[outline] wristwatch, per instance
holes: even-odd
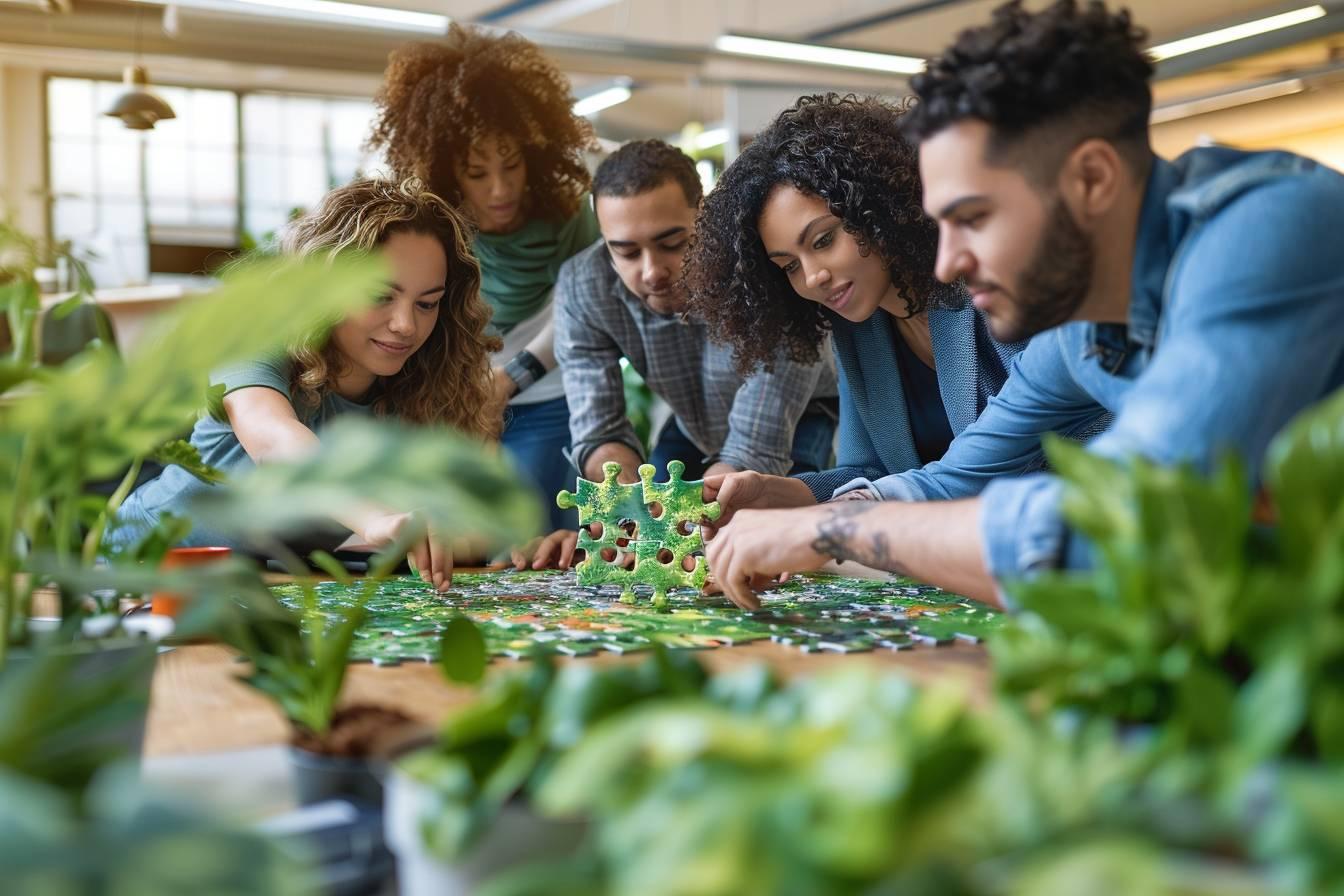
[[[504,372],[516,384],[518,393],[522,392],[544,376],[547,372],[545,367],[535,355],[525,349],[520,351],[508,362],[504,366]]]

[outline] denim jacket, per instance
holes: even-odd
[[[921,500],[982,496],[980,525],[990,572],[1002,582],[1044,569],[1087,566],[1091,555],[1084,539],[1070,538],[1060,513],[1061,482],[1048,473],[1012,476],[1024,457],[1039,449],[1041,432],[1064,429],[1103,408],[1115,414],[1111,427],[1089,444],[1089,450],[1115,459],[1136,454],[1162,464],[1189,463],[1205,470],[1230,450],[1241,455],[1256,478],[1269,441],[1294,415],[1344,384],[1344,176],[1315,162],[1283,152],[1244,152],[1212,146],[1193,150],[1173,162],[1157,159],[1147,182],[1138,230],[1127,324],[1069,323],[1039,335],[1014,359],[1007,383],[975,423],[956,438],[942,461],[871,484],[884,499]]]

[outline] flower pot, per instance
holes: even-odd
[[[205,565],[218,562],[230,556],[232,550],[227,547],[181,547],[169,549],[160,565],[160,570],[170,570]],[[176,617],[182,609],[186,598],[173,592],[155,592],[151,597],[151,612],[156,615]]]
[[[379,759],[325,755],[290,746],[290,759],[296,798],[300,805],[308,805],[330,799],[344,799],[376,806],[381,804],[384,798],[382,781],[387,764]]]
[[[385,781],[384,826],[387,845],[396,857],[398,880],[401,896],[437,896],[471,893],[495,875],[525,862],[564,858],[575,853],[585,835],[588,824],[580,820],[557,820],[541,817],[522,801],[513,801],[503,807],[491,825],[463,857],[450,861],[431,853],[426,846],[422,828],[422,819],[435,808],[436,798],[431,788],[394,766]]]

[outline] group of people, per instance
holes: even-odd
[[[1035,13],[1013,0],[928,63],[906,103],[831,94],[803,97],[754,137],[705,197],[692,160],[657,139],[626,143],[587,176],[592,129],[572,112],[568,82],[531,42],[454,26],[447,42],[410,45],[392,57],[371,142],[384,150],[397,178],[339,187],[289,231],[284,247],[294,254],[381,247],[394,278],[378,305],[337,325],[322,346],[223,372],[225,419],[203,417],[192,436],[206,461],[230,471],[310,449],[337,413],[389,414],[424,423],[447,423],[511,453],[546,497],[616,460],[627,482],[647,456],[626,415],[621,364],[626,360],[673,412],[648,456],[660,468],[676,457],[723,508],[705,549],[717,586],[747,609],[770,579],[842,559],[895,571],[992,603],[1011,602],[1004,585],[1044,570],[1088,565],[1091,547],[1063,521],[1060,482],[1047,467],[1041,441],[1048,432],[1083,441],[1097,454],[1205,466],[1233,450],[1255,476],[1268,441],[1296,413],[1344,384],[1343,176],[1300,156],[1205,147],[1165,161],[1149,147],[1152,65],[1128,13],[1067,0]],[[119,531],[131,539],[203,485],[172,467],[126,501]],[[334,534],[373,546],[392,542],[410,517],[354,507]],[[517,564],[569,564],[574,554],[574,521],[553,516],[554,535],[514,551]],[[450,580],[453,546],[429,537],[413,551],[420,574],[439,588]]]

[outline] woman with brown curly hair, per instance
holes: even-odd
[[[376,304],[293,347],[284,357],[243,363],[216,373],[211,379],[224,387],[221,417],[202,415],[190,437],[205,463],[229,474],[269,460],[293,457],[315,449],[322,427],[345,414],[395,417],[413,423],[451,426],[486,443],[496,437],[500,423],[491,405],[489,355],[499,341],[487,333],[489,310],[479,296],[480,272],[468,244],[470,228],[449,205],[413,179],[400,184],[366,179],[331,191],[313,211],[292,224],[281,241],[284,253],[297,256],[380,250],[392,274],[388,291]],[[184,515],[192,496],[210,487],[179,466],[168,466],[160,476],[142,485],[123,504],[111,540],[112,544],[135,544],[166,511]],[[337,521],[366,545],[377,547],[394,542],[411,517],[354,506]],[[442,589],[450,581],[452,557],[448,542],[429,535],[410,552],[423,578]],[[197,527],[183,544],[246,547]],[[343,531],[317,536],[330,550],[350,533]]]
[[[395,172],[417,176],[473,219],[479,231],[473,246],[482,269],[482,293],[493,309],[492,325],[503,335],[503,349],[494,355],[494,393],[500,405],[509,402],[502,442],[546,495],[555,495],[573,475],[564,453],[570,447],[569,412],[553,350],[551,295],[561,264],[599,237],[588,196],[589,176],[581,156],[595,144],[590,124],[571,110],[574,100],[567,79],[534,44],[515,34],[496,35],[454,24],[444,42],[407,44],[393,54],[376,102],[380,111],[368,145],[384,149]],[[557,526],[575,523],[552,505],[552,522]]]
[[[707,479],[706,497],[726,503],[724,519],[739,508],[799,506],[824,501],[877,478],[939,460],[955,434],[974,421],[1006,379],[1011,358],[1024,344],[1005,345],[992,340],[983,317],[967,304],[962,288],[939,283],[933,273],[939,232],[922,210],[917,152],[897,131],[905,107],[870,98],[830,94],[802,97],[756,137],[726,171],[702,207],[683,276],[693,309],[709,323],[709,330],[733,345],[736,362],[744,370],[768,364],[781,344],[794,361],[815,362],[830,332],[840,374],[841,414],[836,468],[790,478],[741,473]]]

